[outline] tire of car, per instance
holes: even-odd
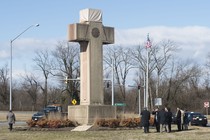
[[[206,124],[201,125],[205,127],[208,125]]]

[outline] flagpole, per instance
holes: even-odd
[[[144,71],[144,109],[146,106],[146,73]]]
[[[147,53],[147,59],[146,74],[146,108],[148,108],[148,104],[149,94],[148,90],[149,78],[149,48],[151,47],[151,43],[149,38],[149,34],[148,32],[147,39],[146,49]]]
[[[148,61],[149,57],[148,48],[147,49],[147,65],[146,78],[146,108],[148,108],[148,74],[149,72],[148,73],[149,69],[149,65],[148,67],[149,63]]]

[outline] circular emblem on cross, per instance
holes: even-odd
[[[92,31],[92,36],[96,38],[99,37],[100,33],[99,29],[97,28],[93,28]]]

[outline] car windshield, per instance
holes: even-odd
[[[206,117],[200,113],[193,113],[191,114],[193,118],[200,117]]]
[[[43,112],[38,112],[35,114],[39,115],[43,115],[45,113]]]
[[[55,110],[55,107],[46,107],[45,110]]]
[[[194,114],[191,116],[196,117],[200,117],[202,115],[198,114]]]

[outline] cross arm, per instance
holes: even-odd
[[[114,44],[114,29],[115,28],[111,27],[104,26],[103,29],[104,31],[103,44]]]
[[[88,29],[89,25],[85,24],[75,23],[77,24],[70,24],[68,28],[68,40],[69,42],[73,42],[88,41],[89,40],[88,37],[89,39],[88,34]]]

